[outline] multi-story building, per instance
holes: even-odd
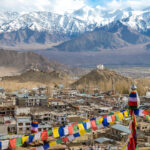
[[[27,134],[31,133],[31,117],[29,116],[18,116],[16,117],[17,129],[17,134]]]
[[[43,95],[42,96],[38,96],[38,95],[33,96],[19,95],[21,96],[17,97],[17,102],[16,103],[17,105],[23,107],[21,106],[25,107],[24,106],[28,107],[43,106],[47,106],[47,97]]]
[[[51,120],[53,123],[54,124],[58,124],[62,125],[67,123],[67,119],[65,118],[67,118],[67,114],[64,112],[58,112],[52,111],[54,112],[50,112],[50,116]]]
[[[14,116],[15,108],[16,107],[13,106],[9,107],[0,107],[0,116]]]

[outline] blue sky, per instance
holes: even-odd
[[[87,0],[87,2],[90,6],[94,7],[98,5],[104,6],[105,4],[113,0]]]
[[[53,11],[59,13],[70,12],[77,9],[81,8],[88,5],[88,6],[93,7],[99,6],[107,10],[117,9],[121,9],[129,7],[131,7],[134,9],[142,9],[150,6],[150,0],[0,0],[0,10],[5,11]]]

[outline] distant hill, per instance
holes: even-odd
[[[71,79],[68,75],[64,73],[60,73],[55,71],[50,72],[50,73],[39,71],[30,70],[20,75],[8,77],[3,77],[2,80],[5,81],[12,81],[10,82],[15,81],[20,83],[29,82],[33,82],[45,84],[54,83],[60,83],[67,82],[71,81]]]
[[[128,44],[116,35],[115,34],[100,30],[98,30],[94,31],[85,33],[78,37],[74,39],[63,43],[55,47],[57,49],[61,51],[79,52],[82,51],[100,51],[102,49],[115,49],[127,46]]]
[[[118,91],[123,93],[128,91],[132,83],[132,80],[126,77],[120,75],[113,71],[106,69],[102,70],[93,70],[89,73],[82,77],[71,85],[73,87],[78,89],[93,90],[94,88],[98,88],[99,90],[104,91],[112,90],[114,85],[114,89]]]
[[[50,61],[48,60],[44,57],[38,54],[31,52],[20,52],[5,50],[0,50],[0,67],[11,68],[17,69],[19,73],[32,69],[34,70],[35,69],[47,72],[57,71],[60,72],[69,73],[70,71],[69,67],[66,66],[58,63],[54,61]]]
[[[100,70],[94,69],[96,70],[93,70],[89,73],[83,76],[78,80],[71,84],[71,87],[76,88],[80,90],[83,90],[91,92],[89,93],[93,92],[93,89],[97,89],[100,91],[108,91],[113,89],[119,92],[120,93],[129,94],[129,90],[131,86],[133,83],[136,84],[139,95],[145,95],[148,89],[150,89],[150,80],[147,78],[141,78],[135,79],[126,77],[117,73],[114,71],[108,69]]]

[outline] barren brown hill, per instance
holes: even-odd
[[[145,95],[147,90],[149,90],[150,88],[150,80],[147,78],[141,78],[135,79],[129,78],[119,74],[114,71],[106,69],[102,70],[95,70],[97,69],[93,70],[89,73],[85,75],[78,80],[71,84],[71,87],[76,88],[80,90],[85,90],[91,92],[94,90],[92,89],[97,89],[101,91],[106,91],[114,89],[120,93],[127,94],[129,94],[130,87],[132,83],[136,84],[139,95]]]
[[[0,67],[9,68],[13,68],[18,70],[18,72],[25,72],[26,70],[35,69],[36,69],[47,72],[57,71],[65,73],[66,71],[66,73],[70,72],[70,71],[69,67],[66,66],[58,63],[54,61],[50,61],[48,60],[44,57],[40,55],[33,52],[21,52],[5,50],[0,50]]]
[[[55,83],[66,83],[70,81],[71,81],[71,79],[67,74],[54,71],[53,71],[49,73],[41,71],[38,71],[30,70],[20,75],[7,77],[3,77],[2,80],[3,81],[15,81],[20,83],[29,82],[36,82],[44,84]]]
[[[91,90],[97,88],[102,91],[106,91],[114,89],[122,93],[127,93],[132,83],[132,80],[123,76],[120,75],[113,71],[106,69],[104,70],[94,70],[89,73],[86,75],[82,77],[77,81],[72,84],[71,86],[78,89],[86,89],[90,91]]]

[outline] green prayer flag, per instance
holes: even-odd
[[[146,119],[150,118],[148,117],[150,116],[146,115]]]
[[[96,119],[96,125],[99,125],[99,119]]]
[[[114,113],[115,112],[110,112],[109,116],[110,115],[113,115]]]
[[[117,114],[115,114],[115,121],[119,121],[119,115]]]
[[[128,114],[128,116],[130,116],[130,112],[128,108],[127,110]]]
[[[85,131],[88,133],[92,132],[92,129],[90,128]]]
[[[17,146],[22,146],[22,138],[21,137],[17,137],[16,147]]]
[[[62,143],[62,139],[57,139],[56,142],[57,144],[61,144]]]
[[[47,131],[49,136],[52,135],[53,131],[52,133],[52,129],[51,129]]]
[[[74,125],[73,127],[73,131],[76,132],[77,132],[78,128],[77,125]]]

